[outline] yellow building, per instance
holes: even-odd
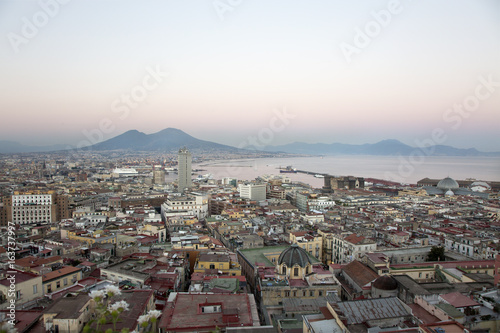
[[[11,300],[15,300],[15,306],[20,307],[25,303],[32,301],[39,298],[43,297],[42,276],[27,272],[15,271],[15,274],[6,274],[5,278],[0,280],[0,309],[6,309],[11,304]],[[11,285],[15,287],[11,289]]]
[[[79,268],[70,266],[66,266],[48,273],[42,276],[43,288],[43,292],[49,294],[65,288],[75,283],[82,278],[82,270]]]
[[[158,242],[162,243],[165,242],[166,238],[166,229],[164,224],[160,223],[149,223],[142,226],[138,226],[137,229],[138,234],[142,234],[150,236],[154,236],[158,238]]]
[[[233,260],[230,254],[224,253],[204,253],[199,256],[196,263],[194,268],[194,272],[204,273],[208,270],[217,270],[217,273],[220,272],[223,274],[233,276],[237,276],[241,275],[241,267],[237,260]]]
[[[296,244],[305,250],[320,261],[324,260],[323,259],[323,237],[318,235],[312,235],[306,232],[290,232],[290,244]]]

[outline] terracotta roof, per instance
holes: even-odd
[[[54,256],[43,258],[36,257],[32,256],[28,256],[20,259],[15,260],[15,265],[23,267],[33,267],[40,266],[44,264],[50,264],[62,260],[61,256]]]
[[[258,318],[253,318],[250,299],[254,296],[250,294],[209,294],[203,293],[197,294],[177,293],[177,297],[166,305],[159,323],[159,327],[169,331],[183,332],[202,331],[229,326],[249,326],[258,325]],[[221,305],[221,311],[212,313],[203,313],[200,308],[205,305]]]
[[[443,294],[445,295],[440,295],[441,298],[451,305],[457,308],[465,307],[470,306],[477,306],[481,305],[469,297],[465,296],[458,292],[452,292],[454,293]]]
[[[363,236],[359,236],[355,234],[350,234],[352,235],[347,236],[344,240],[349,242],[353,244],[357,244],[363,242],[363,240],[366,238]]]
[[[354,259],[354,261],[344,266],[342,270],[344,274],[347,274],[360,288],[366,285],[379,277],[379,275],[369,268],[358,261]]]
[[[81,269],[80,268],[69,266],[67,266],[62,268],[43,275],[42,277],[42,281],[44,282],[49,281],[54,279],[81,271]]]

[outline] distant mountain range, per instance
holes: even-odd
[[[270,146],[266,147],[265,151],[281,152],[297,154],[328,155],[377,155],[382,156],[399,155],[408,156],[412,154],[419,154],[437,156],[500,156],[500,152],[481,152],[474,148],[464,149],[452,147],[453,146],[438,145],[422,148],[414,147],[407,145],[397,140],[391,139],[382,141],[372,144],[364,144],[358,145],[337,143],[327,144],[321,143],[311,144],[299,142],[278,146]]]
[[[6,154],[13,153],[18,153],[41,152],[46,152],[62,150],[67,148],[67,145],[62,144],[43,146],[31,146],[22,144],[17,142],[5,140],[0,140],[0,153]]]
[[[154,151],[175,152],[181,147],[186,147],[191,150],[208,152],[212,151],[227,152],[248,152],[250,151],[212,142],[198,139],[178,129],[172,128],[167,128],[156,133],[146,134],[135,130],[131,130],[108,140],[101,142],[87,148],[88,150],[101,151],[119,150],[134,151]],[[268,146],[261,152],[279,152],[291,154],[324,155],[409,155],[416,152],[419,148],[409,146],[397,140],[384,140],[373,144],[366,144],[358,145],[337,143],[327,144],[321,143],[311,144],[299,142],[277,146]],[[67,149],[68,145],[61,144],[48,146],[29,146],[10,141],[0,141],[0,153],[18,153],[59,151]],[[434,156],[500,156],[500,152],[480,152],[474,148],[462,149],[441,145],[426,148],[426,151],[432,151]]]

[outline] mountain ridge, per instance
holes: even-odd
[[[267,146],[256,152],[314,155],[365,155],[386,156],[403,155],[408,156],[414,154],[438,156],[483,156],[500,157],[500,152],[482,152],[474,148],[456,148],[451,146],[439,145],[421,148],[409,146],[396,139],[387,139],[374,143],[357,144],[333,143],[313,143],[295,142],[283,145]],[[141,151],[177,151],[181,146],[190,149],[208,151],[243,152],[250,151],[230,146],[196,138],[179,129],[169,127],[154,133],[146,134],[135,129],[129,130],[114,137],[85,148],[85,150],[105,151],[112,150]],[[47,146],[30,146],[7,140],[0,140],[0,153],[7,154],[11,153],[50,152],[68,150],[69,145],[60,144]]]
[[[268,146],[263,150],[295,154],[302,154],[325,155],[363,155],[388,156],[401,155],[406,156],[413,155],[436,156],[485,156],[496,157],[500,156],[500,152],[484,152],[480,151],[475,148],[457,148],[445,145],[437,145],[425,147],[415,147],[407,145],[396,139],[387,139],[371,144],[353,144],[333,143],[329,144],[323,143],[315,143],[313,144],[301,142],[296,142],[289,144],[274,146]]]

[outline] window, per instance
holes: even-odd
[[[38,285],[36,284],[34,285],[33,286],[33,294],[37,294],[38,291],[37,290]]]
[[[309,292],[309,296],[312,297],[314,297],[314,290],[310,290]]]
[[[16,291],[16,299],[20,299],[21,297],[21,291]]]
[[[294,269],[294,276],[298,276],[299,274],[299,270],[296,266]]]
[[[67,278],[64,278],[63,283],[64,286],[67,286],[68,282]]]
[[[286,290],[288,291],[285,291],[285,297],[289,297],[290,295],[290,291]]]
[[[56,288],[60,288],[60,281],[57,281],[56,284]]]
[[[323,291],[319,290],[321,291],[318,291],[318,296],[321,297],[323,296]]]

